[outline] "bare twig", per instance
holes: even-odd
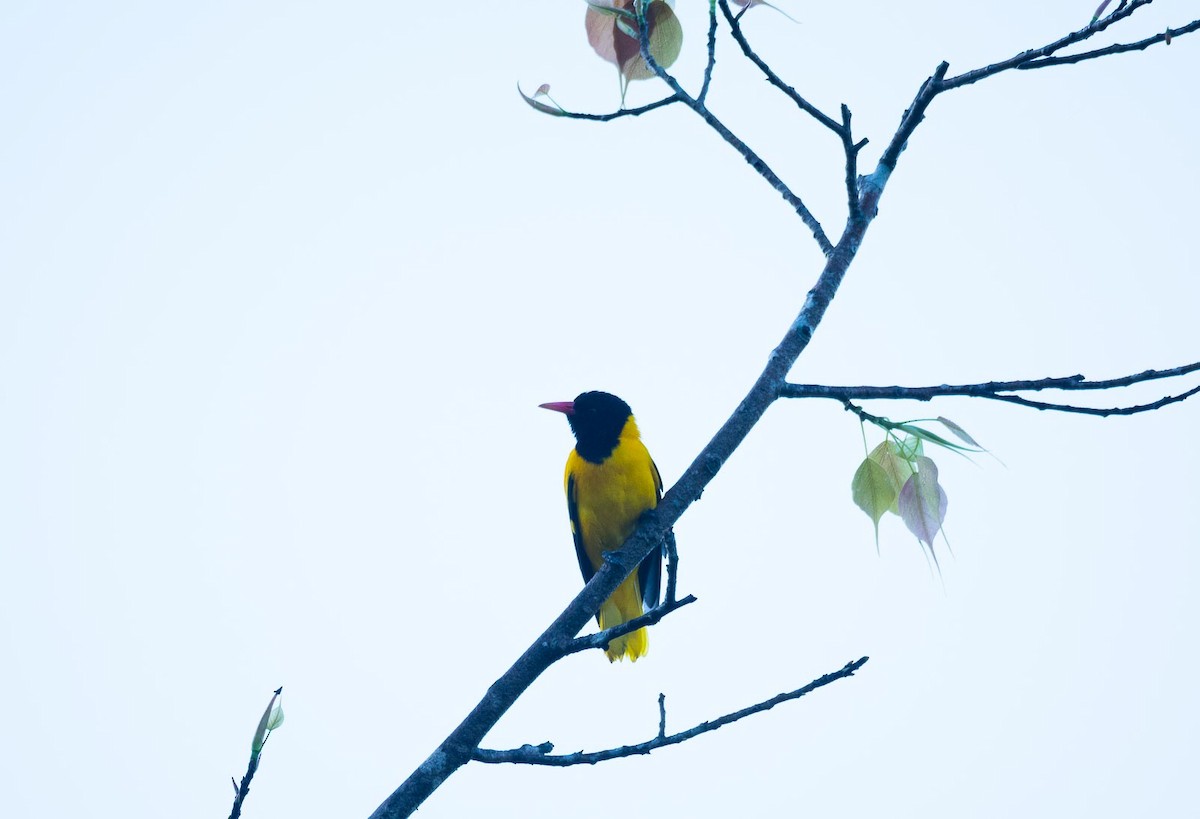
[[[740,13],[735,18],[730,9],[727,0],[717,0],[723,14],[730,27],[732,36],[741,48],[745,56],[753,62],[765,76],[768,82],[780,90],[802,110],[824,126],[832,131],[840,137],[844,135],[843,127],[832,118],[810,103],[791,86],[784,82],[754,51],[749,44],[740,25]]]
[[[851,400],[888,399],[929,401],[935,398],[953,396],[974,397],[1013,403],[1038,409],[1099,416],[1128,415],[1159,409],[1170,404],[1180,402],[1200,392],[1200,386],[1177,395],[1166,396],[1152,403],[1112,408],[1096,408],[1057,403],[1034,401],[1011,393],[1051,390],[1074,391],[1098,391],[1126,387],[1145,382],[1181,376],[1200,371],[1200,361],[1170,369],[1150,370],[1113,379],[1089,380],[1078,374],[1064,377],[1011,381],[994,381],[976,384],[917,387],[887,386],[833,386],[787,383],[780,389],[780,398],[824,398],[846,402]]]
[[[703,103],[687,94],[675,77],[667,72],[651,55],[649,44],[649,28],[644,17],[644,10],[639,7],[638,26],[641,55],[646,64],[674,92],[674,96],[694,111],[747,161],[794,209],[804,223],[810,230],[823,254],[827,257],[833,252],[833,246],[820,223],[803,202],[761,158],[719,120]]]
[[[1070,55],[1043,58],[1018,65],[1017,69],[1026,70],[1076,63],[1110,55],[1143,50],[1160,42],[1168,44],[1175,38],[1200,30],[1200,18],[1178,28],[1169,28],[1164,32],[1132,43],[1114,44],[1104,48]]]
[[[664,739],[666,735],[666,719],[665,698],[665,694],[660,692],[658,699],[659,713],[660,715],[658,733],[657,735],[659,739]]]
[[[621,109],[617,111],[601,114],[574,112],[565,109],[553,107],[533,100],[521,92],[522,97],[533,107],[538,111],[563,118],[601,122],[605,122],[628,116],[638,116],[666,106],[681,101],[677,95],[672,95],[642,106],[631,109]]]
[[[1038,48],[1027,50],[1000,62],[969,71],[946,80],[941,85],[939,91],[953,89],[977,82],[1007,70],[1018,68],[1033,61],[1051,56],[1064,48],[1086,40],[1105,30],[1114,24],[1126,19],[1142,8],[1150,4],[1154,0],[1133,0],[1127,5],[1123,4],[1107,16],[1099,19],[1085,27]]]
[[[547,742],[537,746],[524,745],[520,748],[502,751],[479,748],[472,755],[472,760],[487,763],[512,763],[562,767],[581,764],[592,764],[613,759],[649,753],[656,749],[681,743],[700,735],[720,728],[749,716],[766,711],[781,703],[796,699],[840,679],[850,677],[869,660],[866,656],[845,665],[842,669],[823,676],[798,689],[783,693],[764,701],[668,736],[665,732],[665,698],[660,694],[660,712],[659,733],[655,738],[641,743],[593,752],[581,752],[552,756],[553,745]]]
[[[663,602],[639,616],[619,625],[597,633],[575,638],[560,649],[561,656],[565,656],[589,649],[606,649],[612,640],[633,632],[643,627],[656,624],[665,616],[678,609],[695,602],[697,598],[691,594],[679,600],[670,599]]]
[[[715,64],[715,56],[717,21],[714,0],[710,0],[709,22],[707,52],[707,60],[701,90],[697,97],[697,103],[703,106],[709,90],[713,71]]]

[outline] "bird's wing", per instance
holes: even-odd
[[[568,474],[566,484],[566,491],[569,515],[578,562],[585,584],[594,576],[595,571],[585,551],[576,495],[576,485],[574,475]]]
[[[661,566],[665,553],[665,539],[663,546],[651,552],[640,564],[638,570],[639,587],[644,610],[649,610],[658,604],[661,591]],[[650,465],[653,476],[656,493],[656,501],[662,498],[663,483],[656,465],[651,458]],[[673,538],[673,533],[669,532],[667,536]]]

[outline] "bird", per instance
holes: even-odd
[[[566,461],[564,481],[569,516],[578,562],[586,584],[604,564],[604,552],[617,550],[634,530],[642,514],[656,507],[664,489],[659,471],[640,437],[639,430],[629,405],[617,396],[602,391],[587,391],[570,401],[543,403],[539,407],[565,414],[577,442]],[[651,552],[602,605],[596,617],[602,631],[623,624],[657,605],[659,600],[664,546]],[[610,663],[628,657],[632,663],[647,653],[648,635],[645,627],[610,641],[605,651]]]

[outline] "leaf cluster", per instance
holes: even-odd
[[[872,519],[877,551],[879,547],[878,523],[887,512],[898,515],[936,563],[933,540],[940,531],[945,538],[943,527],[948,505],[947,493],[939,481],[938,466],[925,450],[926,444],[958,453],[986,451],[960,426],[947,418],[926,419],[942,424],[961,444],[918,425],[918,421],[893,422],[852,407],[864,423],[870,423],[884,431],[884,440],[868,453],[855,472],[851,484],[852,500]]]

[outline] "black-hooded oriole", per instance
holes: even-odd
[[[656,506],[662,494],[662,479],[639,435],[639,430],[628,404],[616,396],[603,392],[584,392],[573,401],[545,403],[539,406],[565,414],[577,442],[567,459],[564,480],[570,520],[578,560],[585,584],[603,564],[603,552],[617,550],[632,532],[643,512]],[[596,619],[602,631],[633,619],[657,604],[659,599],[662,553],[656,548],[602,605]],[[626,658],[635,661],[648,651],[648,637],[645,627],[611,641],[605,651],[610,661]]]

